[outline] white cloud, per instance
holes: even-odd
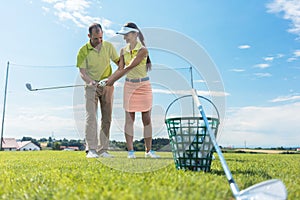
[[[294,56],[295,57],[300,57],[300,50],[296,50],[293,52]]]
[[[50,10],[50,9],[46,7],[42,7],[42,9],[44,12],[44,14],[48,13]]]
[[[299,0],[274,0],[274,1],[266,5],[269,13],[283,13],[283,18],[287,20],[291,21],[291,27],[292,28],[288,29],[288,32],[296,34],[299,36],[300,36],[300,5]]]
[[[271,100],[270,102],[275,102],[273,103],[277,102],[281,102],[292,101],[300,100],[300,96],[298,95],[292,95],[287,96],[281,96]]]
[[[237,68],[233,68],[235,69],[231,69],[228,71],[239,72],[244,72],[245,70],[246,69]]]
[[[287,59],[287,62],[292,62],[298,60],[298,59],[300,56],[300,50],[296,50],[293,52],[293,56]]]
[[[62,117],[57,115],[32,113],[25,114],[20,114],[16,117],[11,118],[7,117],[6,122],[6,136],[12,137],[19,138],[26,135],[39,139],[41,137],[45,137],[49,136],[52,132],[56,132],[58,138],[68,137],[71,138],[78,138],[79,136],[75,128],[75,123],[73,118],[67,117]]]
[[[277,54],[276,58],[280,58],[284,57],[284,54]]]
[[[300,101],[282,106],[264,107],[257,107],[253,106],[238,108],[230,108],[227,113],[227,117],[219,137],[219,144],[226,146],[244,146],[244,141],[249,146],[262,147],[267,146],[271,147],[288,146],[299,146],[300,136],[299,132],[300,128],[300,115],[298,114],[300,111]]]
[[[54,3],[59,1],[61,0],[42,0],[43,2],[50,3]]]
[[[240,49],[248,49],[252,47],[249,45],[241,45],[237,47]]]
[[[273,61],[274,59],[274,57],[264,57],[263,59],[266,61]]]
[[[269,62],[269,63],[274,61],[275,59],[279,59],[285,56],[283,55],[285,54],[276,54],[278,55],[273,55],[267,56],[262,58],[264,61]]]
[[[260,63],[262,64],[258,64],[253,67],[255,67],[263,69],[270,67],[270,64],[264,63]]]
[[[82,28],[86,28],[91,24],[95,22],[99,23],[101,24],[103,29],[108,36],[113,36],[116,32],[110,29],[112,22],[108,19],[91,16],[88,13],[88,9],[93,6],[91,1],[85,0],[43,0],[43,2],[50,4],[53,6],[53,12],[55,16],[57,16],[60,21],[71,21],[78,27]],[[48,13],[50,12],[50,8],[42,7],[43,10]],[[101,8],[98,4],[97,7]]]
[[[260,78],[266,77],[270,77],[273,76],[269,73],[254,73],[254,75]]]
[[[288,57],[287,62],[292,62],[297,60],[297,58],[293,57],[289,58]]]

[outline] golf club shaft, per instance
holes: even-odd
[[[233,178],[233,177],[226,162],[221,150],[216,141],[216,139],[209,124],[208,120],[205,114],[202,106],[198,97],[197,93],[195,89],[193,89],[192,92],[192,94],[194,98],[194,100],[204,121],[208,132],[215,149],[219,157],[223,168],[225,173],[231,189],[235,197],[238,197],[239,193],[239,189]]]
[[[60,86],[49,87],[41,88],[32,88],[31,84],[30,83],[26,83],[25,85],[28,90],[32,91],[45,90],[60,89],[64,88],[77,87],[82,87],[86,85],[80,84],[81,85],[76,85]],[[97,86],[98,85],[102,87],[106,86],[107,79],[108,78],[104,79],[99,82],[97,82]]]
[[[81,87],[85,85],[70,85],[68,86],[58,86],[52,87],[38,88],[32,88],[31,91],[44,90],[60,89],[64,88],[77,87]]]

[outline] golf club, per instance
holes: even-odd
[[[223,168],[230,186],[232,192],[234,196],[237,200],[283,200],[287,199],[287,191],[285,186],[281,180],[275,179],[270,180],[259,183],[252,186],[244,190],[240,191],[227,165],[224,157],[221,150],[216,141],[216,139],[209,124],[208,120],[206,116],[195,89],[192,89],[192,94],[195,102],[204,121],[208,132],[214,147],[220,159]]]
[[[75,87],[80,87],[85,85],[77,85],[61,86],[50,87],[40,88],[32,88],[31,84],[30,83],[26,83],[26,85],[25,85],[28,90],[31,91],[45,90],[58,89],[66,88]]]
[[[31,91],[46,90],[56,89],[60,89],[74,87],[81,87],[85,86],[84,84],[76,85],[60,86],[49,87],[41,88],[32,88],[32,85],[30,83],[26,83],[25,85],[28,90]],[[106,86],[106,83],[107,79],[104,79],[99,82],[98,83],[99,86],[102,87]]]

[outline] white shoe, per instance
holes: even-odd
[[[104,153],[100,154],[100,157],[107,158],[113,158],[114,156],[106,152],[102,152]]]
[[[96,154],[96,150],[90,149],[92,150],[89,150],[86,156],[86,158],[98,158],[99,157],[97,153]]]
[[[136,157],[133,150],[129,151],[128,152],[128,156],[126,156],[130,159],[135,159]]]
[[[160,156],[155,154],[155,152],[151,150],[147,153],[146,151],[145,154],[145,158],[149,157],[152,158],[160,158]]]

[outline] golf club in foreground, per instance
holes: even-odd
[[[270,180],[259,183],[241,191],[239,189],[233,178],[228,166],[227,165],[224,157],[221,150],[216,141],[216,139],[212,131],[197,94],[197,91],[193,88],[192,93],[195,102],[204,121],[208,132],[215,149],[220,159],[223,168],[230,186],[232,192],[234,196],[237,200],[283,200],[287,199],[287,191],[285,186],[281,180],[275,179]]]

